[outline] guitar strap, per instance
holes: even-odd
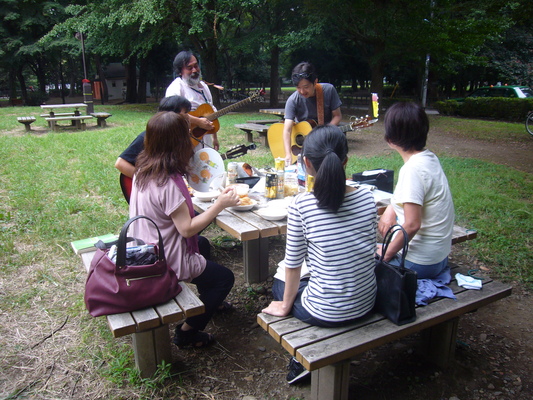
[[[323,126],[325,122],[324,117],[324,109],[323,92],[322,87],[320,83],[317,83],[315,86],[316,95],[317,109],[317,114],[318,124]]]

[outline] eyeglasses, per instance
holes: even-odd
[[[308,73],[298,73],[292,75],[292,80],[295,85],[297,85],[300,80],[305,79],[307,79],[312,75]]]

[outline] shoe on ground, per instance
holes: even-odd
[[[289,371],[287,375],[287,380],[289,384],[293,384],[301,381],[310,376],[310,371],[306,370],[301,363],[300,363],[293,357],[292,357],[287,368]]]

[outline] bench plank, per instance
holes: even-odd
[[[398,326],[385,319],[363,327],[299,349],[296,353],[297,360],[303,364],[305,368],[311,371],[329,365],[351,358],[361,353],[400,338],[457,317],[467,312],[474,310],[510,295],[512,290],[509,285],[494,281],[483,286],[482,291],[470,290],[457,294],[457,301],[446,299],[432,303],[431,306],[417,308],[417,320],[409,324]]]
[[[280,122],[280,121],[279,117],[278,119],[268,119],[254,120],[250,120],[246,121],[247,123],[252,124],[256,124],[267,125],[276,123]]]

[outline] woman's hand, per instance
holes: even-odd
[[[215,204],[223,209],[223,208],[236,206],[239,204],[240,200],[239,196],[237,195],[235,190],[231,187],[229,187],[224,189],[222,193],[220,194],[215,203]]]
[[[281,317],[286,316],[290,313],[290,308],[285,307],[283,301],[272,301],[270,305],[266,308],[262,310],[262,312],[268,314]]]
[[[396,215],[393,208],[390,204],[381,216],[378,223],[378,230],[383,238],[390,227],[397,223],[396,216]]]

